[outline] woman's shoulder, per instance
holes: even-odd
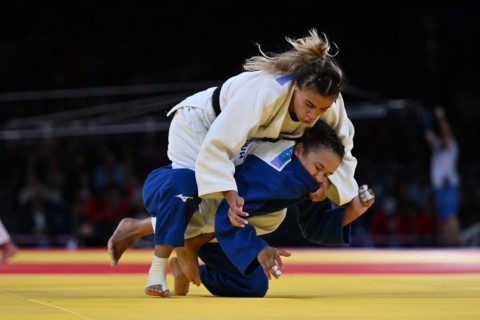
[[[289,80],[288,77],[273,74],[263,71],[247,71],[227,80],[222,87],[222,91],[225,89],[229,96],[240,94],[241,95],[247,94],[251,97],[262,100],[264,100],[259,97],[263,97],[268,100],[276,101],[280,96],[288,96],[293,86],[293,81]]]
[[[239,74],[228,79],[225,83],[237,83],[242,82],[246,83],[246,82],[267,84],[273,87],[288,87],[292,84],[294,79],[292,75],[285,75],[273,74],[268,72],[262,71],[246,71]]]

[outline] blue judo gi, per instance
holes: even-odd
[[[297,220],[303,236],[309,241],[327,246],[344,246],[350,244],[350,226],[342,227],[345,206],[335,208],[329,199],[322,202],[312,202],[307,193],[318,191],[319,185],[307,171],[293,152],[293,145],[291,150],[285,150],[283,155],[273,159],[268,162],[254,154],[250,155],[245,162],[237,167],[235,175],[239,193],[245,200],[244,211],[248,212],[250,217],[265,215],[289,207],[298,209]],[[243,228],[233,227],[228,218],[229,204],[224,200],[218,208],[215,220],[215,235],[223,254],[228,260],[227,267],[217,263],[218,268],[215,272],[229,274],[229,280],[217,285],[213,282],[213,288],[208,288],[211,292],[215,289],[217,295],[228,296],[264,296],[268,289],[268,280],[256,257],[261,250],[268,245],[261,237],[257,236],[253,225],[248,224]],[[210,258],[201,252],[200,257],[204,260]],[[201,278],[207,288],[210,283]],[[205,273],[204,277],[209,280],[209,274]],[[210,274],[214,273],[211,269]]]

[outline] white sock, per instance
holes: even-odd
[[[154,256],[151,265],[148,276],[147,287],[154,285],[162,285],[162,291],[169,291],[166,281],[166,277],[167,269],[168,258],[161,258]]]

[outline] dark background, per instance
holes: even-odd
[[[203,1],[187,5],[181,1],[143,2],[130,2],[107,5],[85,1],[67,1],[52,5],[37,2],[17,1],[4,4],[0,26],[1,53],[0,66],[3,77],[0,86],[2,92],[14,91],[137,84],[150,83],[223,79],[240,71],[243,59],[257,53],[254,43],[259,42],[266,51],[278,51],[286,48],[285,36],[297,37],[306,35],[308,29],[314,27],[328,35],[340,48],[339,58],[353,85],[394,98],[438,99],[451,100],[460,94],[476,94],[480,47],[480,14],[474,2],[452,1],[440,5],[434,2],[368,1],[359,2],[337,1],[304,1],[287,5],[266,1]]]
[[[46,4],[42,2],[16,1],[3,4],[0,16],[0,112],[3,132],[11,127],[11,121],[55,112],[72,110],[140,98],[142,95],[78,96],[67,98],[59,90],[57,98],[26,98],[34,92],[67,89],[114,87],[118,89],[141,85],[220,81],[241,71],[242,61],[258,52],[255,43],[260,43],[264,52],[279,51],[288,48],[284,36],[295,38],[305,36],[311,27],[326,33],[340,48],[338,58],[347,75],[349,86],[366,94],[360,96],[347,91],[344,97],[350,110],[360,102],[414,101],[416,107],[405,113],[383,118],[352,117],[357,131],[354,153],[359,160],[359,177],[370,184],[381,183],[368,176],[368,168],[377,165],[391,171],[400,166],[411,175],[428,171],[428,149],[422,142],[420,110],[428,110],[439,104],[444,106],[462,147],[461,170],[472,181],[465,183],[467,189],[478,181],[478,123],[479,117],[480,13],[474,1],[418,2],[384,1],[308,1],[283,3],[268,1],[207,1],[188,3],[181,1],[143,1],[110,3],[69,1]],[[3,207],[2,219],[15,234],[30,234],[31,230],[24,227],[16,195],[25,183],[25,153],[40,148],[53,140],[43,137],[6,139],[2,135],[3,165],[2,181],[3,198],[9,205]],[[80,152],[85,153],[91,170],[101,161],[91,140],[60,136],[55,142],[58,161],[70,161],[63,145],[81,143],[86,145]],[[148,166],[138,160],[136,174],[139,180],[156,164],[165,164],[165,132],[155,132],[156,156],[150,155]],[[94,137],[113,145],[119,159],[126,155],[118,145],[129,146],[132,153],[138,154],[135,148],[145,137],[116,135],[108,137],[101,135]],[[478,192],[470,190],[465,201],[470,204],[462,210],[464,228],[478,222]]]

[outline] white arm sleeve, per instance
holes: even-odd
[[[277,100],[279,96],[284,96],[285,89],[277,85],[272,85],[272,79],[259,77],[254,80],[245,82],[241,85],[236,86],[234,90],[222,89],[221,95],[226,95],[222,101],[225,105],[220,114],[212,124],[202,144],[195,166],[196,177],[198,186],[199,196],[205,198],[222,198],[221,191],[238,190],[233,176],[235,168],[232,160],[249,137],[257,137],[259,128],[263,126],[268,126],[271,118],[277,116],[279,104]]]
[[[340,138],[345,148],[345,154],[342,162],[338,169],[328,178],[333,183],[327,192],[327,196],[338,205],[342,205],[352,200],[358,193],[358,185],[354,177],[355,171],[357,164],[357,160],[352,154],[354,133],[355,133],[354,127],[347,115],[343,99],[340,94],[330,111],[327,111],[321,118],[335,130]]]

